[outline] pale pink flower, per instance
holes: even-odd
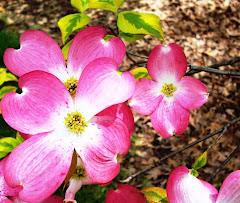
[[[235,171],[228,175],[224,181],[221,187],[219,192],[210,184],[204,181],[197,178],[191,174],[189,169],[183,166],[179,166],[173,170],[169,177],[167,184],[167,193],[168,199],[170,203],[204,203],[240,203],[240,170]]]
[[[122,184],[120,184],[119,183],[118,188],[116,191],[112,189],[109,190],[107,194],[105,199],[105,203],[146,203],[145,197],[144,196],[141,192],[141,191],[134,187],[134,186]]]
[[[134,93],[130,99],[130,106],[138,112],[145,115],[151,115],[151,121],[154,128],[159,134],[165,138],[171,137],[174,133],[181,134],[186,130],[189,122],[189,110],[194,109],[199,107],[207,101],[208,93],[206,88],[201,82],[194,78],[189,76],[183,77],[187,69],[187,62],[186,57],[181,47],[174,43],[172,44],[163,46],[159,45],[154,48],[150,54],[147,66],[148,72],[153,80],[145,79],[141,79],[137,81]]]
[[[8,169],[4,175],[6,181],[12,188],[20,185],[24,187],[19,193],[19,197],[25,201],[41,201],[52,194],[61,184],[65,178],[71,163],[71,160],[74,148],[83,161],[85,169],[88,176],[91,180],[97,183],[105,183],[111,181],[119,172],[120,166],[117,160],[118,155],[125,155],[128,151],[130,144],[130,134],[133,129],[133,121],[130,110],[124,103],[133,93],[135,86],[134,76],[129,73],[124,73],[120,76],[116,71],[119,64],[114,59],[104,57],[95,59],[86,66],[83,70],[74,72],[81,75],[78,81],[76,95],[72,97],[65,86],[58,78],[67,73],[62,68],[53,73],[59,77],[57,78],[53,74],[38,70],[29,72],[36,61],[32,62],[31,51],[29,51],[29,58],[21,56],[23,66],[26,67],[27,73],[21,76],[19,80],[19,86],[22,90],[21,94],[13,93],[9,93],[4,96],[1,102],[1,108],[3,117],[10,126],[18,131],[29,135],[33,135],[20,145],[11,153],[6,165]],[[55,70],[61,60],[61,53],[56,50],[54,55],[49,55],[47,45],[42,48],[42,59],[45,60],[42,64],[49,63],[46,67],[56,67],[50,70]],[[78,56],[69,50],[68,63],[77,65]],[[28,41],[19,51],[26,46],[32,48],[31,40]],[[9,60],[14,62],[16,55]],[[49,42],[48,47],[55,46]],[[75,66],[70,65],[72,72]],[[50,59],[56,55],[59,56],[54,59]],[[16,50],[12,52],[18,54]],[[74,40],[71,45],[74,46]],[[26,55],[26,49],[23,55]],[[27,46],[29,42],[31,46]]]

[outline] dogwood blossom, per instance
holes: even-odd
[[[169,45],[158,45],[151,51],[147,65],[148,72],[153,80],[145,79],[138,79],[134,93],[130,99],[129,105],[138,112],[145,115],[151,115],[151,121],[154,128],[159,134],[165,138],[171,137],[174,133],[181,134],[186,130],[189,122],[189,110],[194,109],[199,107],[207,101],[208,93],[206,88],[203,83],[192,77],[188,76],[183,77],[187,69],[187,62],[186,57],[181,47],[174,43]]]
[[[201,202],[208,203],[240,203],[240,170],[235,171],[228,175],[224,181],[220,189],[219,194],[216,188],[215,188],[210,184],[204,181],[197,178],[191,174],[189,169],[183,166],[179,166],[173,170],[169,177],[167,184],[167,193],[168,199],[170,203],[178,203],[182,202],[187,203],[203,203]]]
[[[19,197],[25,201],[40,201],[51,195],[61,184],[65,178],[71,163],[71,159],[74,148],[83,161],[85,169],[87,174],[90,179],[98,183],[105,183],[111,181],[119,172],[120,166],[117,160],[118,156],[127,154],[130,144],[130,136],[129,132],[133,125],[124,124],[127,122],[132,122],[132,118],[121,119],[117,116],[112,114],[112,110],[106,109],[113,105],[125,102],[133,93],[135,85],[135,81],[133,75],[127,72],[119,75],[116,70],[118,66],[117,62],[110,58],[98,58],[87,65],[82,72],[78,82],[76,96],[73,98],[63,83],[56,77],[52,74],[42,71],[34,71],[24,74],[19,80],[19,86],[22,90],[21,94],[13,93],[9,93],[4,96],[1,102],[1,106],[2,114],[6,122],[13,128],[23,133],[33,135],[17,147],[10,155],[5,166],[9,169],[4,174],[6,182],[12,187],[23,186],[23,189],[19,193]]]

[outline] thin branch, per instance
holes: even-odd
[[[141,58],[148,59],[148,57],[146,56],[142,56],[131,52],[127,52],[128,54]]]
[[[223,62],[216,64],[215,64],[208,66],[200,66],[188,64],[188,66],[190,69],[185,75],[185,76],[192,75],[194,74],[202,71],[214,73],[225,75],[240,76],[240,73],[236,72],[228,71],[219,70],[218,68],[222,66],[232,65],[238,62],[240,62],[240,57],[237,57],[229,61]]]
[[[218,169],[217,167],[217,170],[212,174],[210,176],[207,180],[207,182],[213,181],[212,180],[221,169],[232,159],[235,154],[239,152],[240,148],[240,142],[237,147],[226,159],[221,165]]]
[[[240,121],[240,117],[238,117],[227,124],[222,128],[215,131],[216,132],[211,133],[206,136],[195,141],[189,144],[184,147],[169,154],[160,159],[157,163],[142,170],[141,170],[134,174],[128,177],[127,179],[123,180],[119,180],[120,183],[127,183],[134,178],[154,168],[159,166],[161,163],[169,158],[174,156],[179,153],[201,142],[211,137],[212,137],[217,134],[224,131],[226,129],[235,123],[239,121]]]

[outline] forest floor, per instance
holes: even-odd
[[[152,12],[160,17],[165,37],[165,41],[163,42],[152,36],[146,36],[145,38],[133,43],[125,43],[128,51],[144,56],[148,56],[153,47],[160,44],[178,43],[184,50],[189,64],[202,66],[206,66],[230,60],[239,57],[240,49],[240,31],[239,27],[240,21],[240,3],[236,0],[200,0],[196,1],[170,0],[161,1],[157,0],[140,0],[138,1],[130,0],[123,3],[118,11],[131,10],[142,12]],[[124,178],[159,161],[164,156],[223,127],[232,120],[240,115],[239,103],[240,105],[240,82],[239,77],[223,75],[213,73],[201,72],[193,75],[198,79],[202,81],[206,86],[210,94],[208,102],[198,109],[190,111],[190,122],[186,131],[181,135],[175,135],[166,140],[159,136],[158,134],[152,127],[149,116],[143,116],[133,111],[136,126],[133,136],[134,137],[130,151],[121,164],[123,169],[126,173]],[[6,20],[10,27],[16,29],[20,35],[25,31],[35,29],[39,29],[47,33],[57,41],[60,46],[63,46],[61,39],[61,34],[57,24],[58,20],[68,14],[78,13],[78,11],[70,5],[70,0],[53,0],[49,1],[35,0],[0,0],[0,12],[6,16]],[[159,166],[144,174],[139,178],[135,179],[130,183],[140,188],[148,186],[156,186],[165,188],[168,176],[175,167],[182,165],[186,166],[190,168],[194,162],[215,140],[219,134],[211,138],[198,144],[178,154],[164,162]],[[224,161],[238,145],[240,141],[240,133],[239,122],[227,129],[220,141],[211,148],[208,152],[208,161],[206,166],[199,170],[199,178],[206,180]],[[98,25],[115,29],[115,18],[112,12],[97,10],[86,11],[91,17],[90,25]],[[239,152],[230,161],[214,178],[212,183],[217,187],[229,173],[240,168]],[[135,64],[126,57],[120,69],[124,70],[137,67]],[[221,67],[218,69],[239,72],[239,63]],[[137,65],[146,67],[145,61]],[[137,57],[132,58],[137,61],[142,61],[142,59]],[[146,180],[143,184],[142,180]]]

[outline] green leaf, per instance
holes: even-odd
[[[7,75],[6,70],[8,69],[4,68],[0,68],[0,86],[6,81],[6,77]]]
[[[2,99],[5,94],[9,92],[15,92],[17,89],[17,87],[13,86],[5,86],[1,88],[0,91],[0,99]]]
[[[3,158],[4,157],[9,153],[17,146],[18,146],[18,143],[16,139],[11,137],[7,137],[5,138],[1,138],[0,141],[0,158]]]
[[[71,5],[76,8],[82,12],[83,12],[89,8],[94,9],[99,9],[112,11],[116,13],[118,9],[122,4],[125,1],[123,0],[71,0]]]
[[[76,30],[81,28],[85,26],[89,23],[90,19],[90,17],[83,13],[77,13],[75,14],[71,14],[66,16],[62,18],[58,21],[58,25],[61,31],[62,35],[62,38],[63,44],[71,34],[73,32]]]
[[[148,73],[147,69],[142,67],[141,67],[128,71],[132,73],[135,78],[136,81],[140,79],[140,78],[144,78],[152,80],[152,79]]]
[[[190,170],[190,174],[196,177],[198,177],[199,173],[196,171],[198,170],[192,169]]]
[[[69,52],[70,45],[72,41],[71,39],[62,49],[62,51],[65,61],[67,61],[68,52]]]
[[[195,162],[193,165],[193,169],[197,170],[201,168],[206,165],[207,161],[207,151],[205,151]]]
[[[89,0],[71,0],[71,5],[76,8],[82,12],[83,12],[89,8]]]
[[[11,73],[7,73],[6,76],[5,82],[10,81],[18,81],[18,78],[16,76]]]
[[[166,190],[158,187],[150,187],[152,188],[147,188],[140,191],[145,195],[146,200],[151,203],[167,203],[169,202],[167,198],[167,194]]]
[[[141,39],[146,35],[144,34],[133,34],[121,32],[119,35],[119,37],[123,37],[126,41],[131,42],[133,42],[137,40]]]
[[[158,16],[154,14],[142,13],[126,11],[122,11],[124,12],[119,13],[117,17],[118,17],[117,24],[121,31],[125,33],[136,34],[149,34],[157,37],[162,40],[164,40],[164,37],[159,17]]]
[[[123,0],[90,0],[89,7],[89,8],[100,9],[104,10],[113,11],[115,13],[116,13],[118,9],[122,4],[125,1]]]
[[[116,36],[112,35],[106,35],[104,38],[104,39],[106,42],[110,39]]]

